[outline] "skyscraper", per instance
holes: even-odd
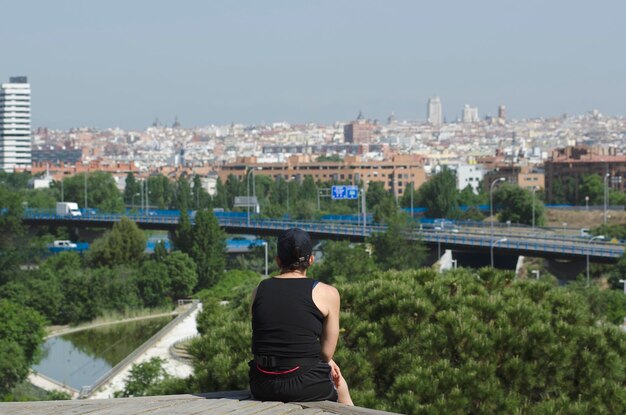
[[[31,168],[31,108],[30,99],[31,91],[26,77],[10,77],[9,83],[3,83],[0,87],[0,169],[11,172],[18,168]]]
[[[472,107],[468,105],[465,105],[463,109],[463,113],[462,118],[463,123],[474,123],[479,121],[478,114],[478,108],[476,107]]]
[[[429,98],[428,102],[427,113],[427,119],[430,124],[435,125],[441,125],[443,117],[441,99],[437,96]]]
[[[506,106],[504,105],[500,105],[498,108],[498,118],[502,120],[505,120],[506,118]]]

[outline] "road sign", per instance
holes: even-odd
[[[340,200],[343,199],[358,199],[358,187],[350,185],[338,185],[331,187],[331,198]]]

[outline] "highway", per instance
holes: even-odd
[[[591,262],[616,262],[624,253],[624,245],[594,238],[561,234],[549,229],[494,226],[492,234],[491,227],[480,222],[480,226],[472,226],[456,225],[450,228],[424,225],[406,228],[405,237],[411,240],[420,240],[433,248],[487,252],[493,248],[495,252],[536,257],[572,259],[578,259],[589,256]],[[385,231],[386,226],[377,224],[337,223],[333,221],[261,219],[241,217],[226,217],[217,215],[218,222],[225,231],[232,234],[277,235],[283,230],[293,227],[299,227],[310,233],[314,239],[348,240],[360,242],[375,233]],[[54,213],[31,210],[26,210],[23,218],[25,223],[32,225],[49,225],[77,227],[110,227],[124,215],[136,222],[140,228],[149,229],[174,230],[178,223],[178,215],[91,214],[78,217],[60,216]]]

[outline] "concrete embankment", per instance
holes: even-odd
[[[196,316],[201,310],[201,304],[196,302],[184,313],[180,315],[118,364],[106,375],[89,388],[80,392],[83,398],[95,399],[112,398],[115,391],[124,389],[124,382],[128,375],[133,364],[138,364],[149,360],[155,356],[165,360],[164,368],[171,376],[183,378],[192,374],[192,367],[185,362],[171,356],[170,349],[174,343],[182,339],[192,337],[198,334],[196,326]]]
[[[79,391],[68,386],[60,383],[54,380],[49,378],[42,374],[35,372],[31,372],[28,377],[28,381],[35,386],[49,392],[53,391],[62,392],[68,393],[73,399],[79,397]]]

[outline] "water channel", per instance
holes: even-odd
[[[42,358],[40,362],[32,367],[32,369],[56,381],[78,390],[82,387],[92,385],[129,354],[141,345],[170,321],[174,317],[161,317],[109,325],[50,338],[42,345]]]

